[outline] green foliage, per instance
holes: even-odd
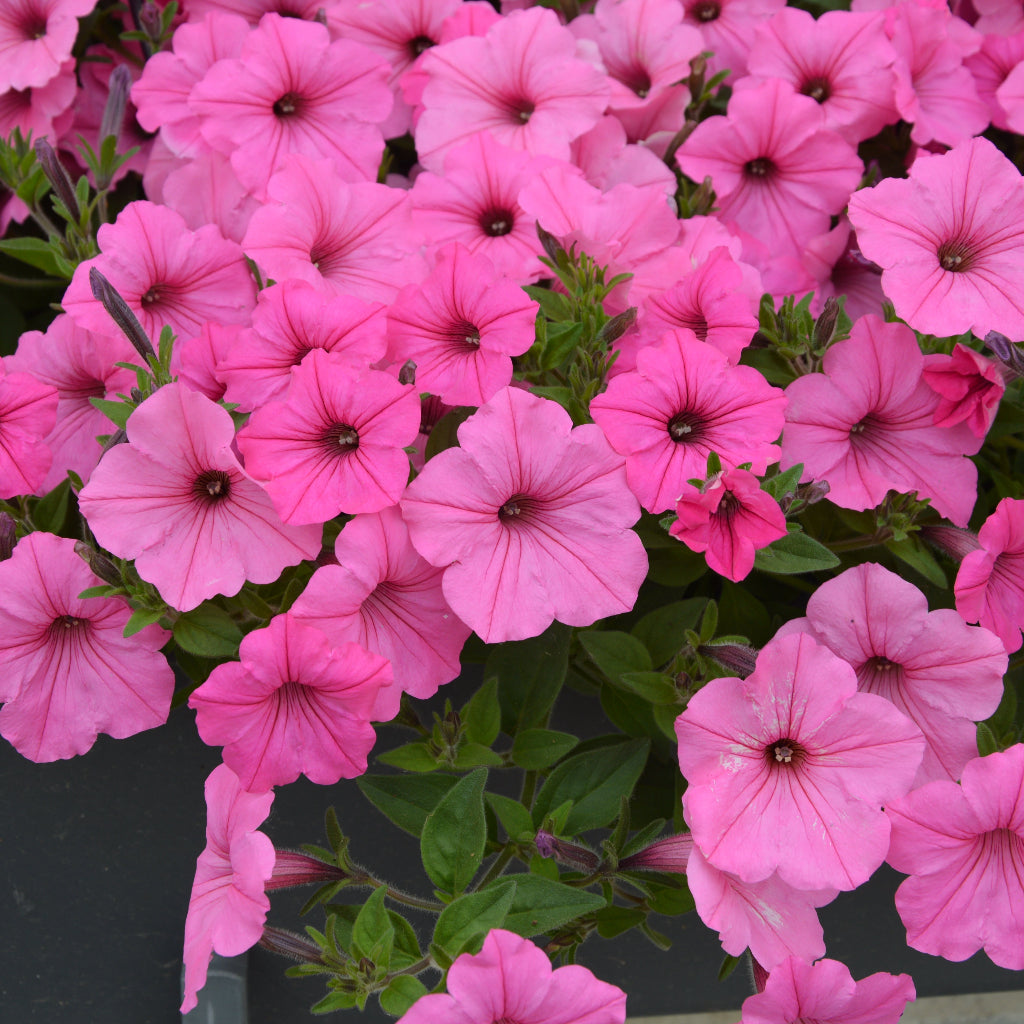
[[[481,865],[487,834],[483,796],[487,775],[486,769],[477,769],[454,785],[426,817],[421,834],[421,857],[425,870],[438,889],[447,894],[456,895],[463,893]]]
[[[501,710],[501,729],[511,736],[523,729],[543,726],[564,682],[568,668],[569,645],[571,629],[555,621],[542,635],[531,639],[494,645],[485,668],[485,678],[496,677],[499,681],[499,698]]]

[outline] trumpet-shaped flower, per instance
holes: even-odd
[[[58,392],[50,385],[25,372],[8,372],[0,360],[0,499],[39,492],[50,471],[53,459],[52,453],[45,441],[55,424],[59,402]]]

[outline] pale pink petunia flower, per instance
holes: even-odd
[[[855,982],[846,965],[834,960],[824,959],[812,964],[801,958],[792,957],[771,970],[762,992],[749,997],[743,1003],[741,1024],[789,1024],[794,1021],[814,1021],[820,1024],[896,1024],[902,1017],[907,1004],[915,999],[916,991],[911,976],[877,973]]]
[[[826,352],[821,372],[800,377],[786,388],[788,404],[780,465],[785,469],[802,462],[805,480],[826,480],[830,486],[829,499],[842,507],[861,510],[877,507],[890,490],[918,493],[957,525],[966,526],[976,499],[977,469],[966,456],[976,452],[982,442],[962,423],[952,427],[936,427],[933,420],[941,398],[923,380],[924,358],[913,334],[904,324],[886,324],[870,314],[857,321],[848,340],[835,344]]]
[[[206,846],[198,858],[185,924],[184,947],[184,997],[179,1011],[185,1015],[197,1005],[197,992],[205,985],[211,955],[215,951],[224,956],[239,956],[259,941],[270,904],[265,892],[265,882],[271,877],[275,864],[275,851],[271,840],[256,828],[268,817],[274,797],[273,792],[249,793],[241,787],[237,776],[226,764],[220,764],[207,779],[205,785],[207,809]]]
[[[120,739],[165,723],[174,689],[174,673],[159,651],[169,638],[168,632],[153,623],[126,639],[123,631],[133,611],[121,598],[78,598],[81,592],[102,582],[75,551],[75,541],[45,533],[32,533],[20,540],[10,558],[0,564],[0,653],[5,669],[0,698],[7,701],[0,713],[0,733],[31,761],[46,762],[73,757],[89,750],[101,732]]]
[[[316,571],[290,611],[294,618],[322,630],[334,646],[350,641],[387,658],[393,667],[395,686],[381,688],[373,714],[374,720],[389,721],[398,711],[401,691],[422,699],[433,695],[440,685],[454,679],[461,671],[460,652],[471,631],[452,611],[442,593],[443,570],[429,564],[413,547],[398,507],[391,507],[378,513],[355,516],[341,531],[334,546],[338,565],[324,565]]]
[[[965,960],[982,948],[995,964],[1011,970],[1024,970],[1024,920],[1020,914],[1024,893],[1024,744],[972,760],[964,769],[960,785],[939,779],[887,804],[886,811],[892,823],[892,839],[887,861],[898,870],[911,876],[896,891],[896,907],[907,930],[907,942],[912,948],[957,962]]]
[[[26,372],[10,372],[0,359],[0,498],[11,498],[21,495],[40,493],[52,466],[53,455],[46,441],[56,422],[59,397],[54,387]]]
[[[322,8],[329,14],[337,0],[188,0],[187,15],[190,21],[198,21],[214,12],[227,12],[244,18],[252,27],[256,27],[266,14],[276,14],[285,18],[300,19],[311,22],[316,20],[318,11]]]
[[[997,634],[1008,652],[1019,650],[1022,642],[1021,632],[1024,628],[1024,500],[1003,498],[978,532],[979,549],[969,552],[961,563],[954,586],[957,612],[968,622],[977,622]]]
[[[219,363],[235,350],[245,345],[254,332],[239,325],[223,325],[208,322],[196,337],[177,341],[172,353],[172,371],[176,372],[177,378],[190,389],[201,393],[215,402],[220,402],[225,397],[225,385],[218,374],[217,368]]]
[[[179,335],[196,336],[205,322],[248,323],[256,298],[256,288],[239,244],[226,240],[217,227],[210,225],[193,232],[188,229],[182,216],[169,209],[145,201],[129,203],[112,224],[104,224],[97,233],[101,254],[78,265],[62,302],[65,310],[83,329],[110,334],[118,330],[90,287],[89,272],[95,266],[127,302],[154,343],[166,323]]]
[[[683,798],[684,812],[697,846],[712,865],[750,882],[762,881],[777,871],[781,880],[797,888],[850,890],[865,882],[885,858],[890,830],[881,805],[908,791],[920,763],[924,742],[919,729],[884,698],[858,692],[854,669],[806,634],[774,638],[759,653],[755,670],[747,679],[715,678],[694,696],[676,722],[680,769],[689,783]]]
[[[446,152],[478,132],[488,131],[502,144],[534,154],[545,154],[564,160],[569,156],[569,143],[594,125],[607,107],[609,88],[605,75],[576,56],[576,41],[551,10],[533,9],[512,13],[495,24],[484,37],[464,37],[431,49],[424,55],[421,67],[430,78],[422,94],[423,111],[415,127],[415,140],[421,163],[429,170],[441,173]]]
[[[409,476],[409,459],[404,449],[416,439],[420,421],[419,396],[413,388],[378,370],[354,370],[345,359],[315,348],[293,371],[286,399],[266,404],[257,409],[236,437],[248,473],[265,488],[283,521],[290,524],[323,523],[341,513],[377,512],[399,501]]]
[[[0,93],[13,89],[25,89],[43,86],[58,75],[63,64],[70,59],[79,28],[78,18],[90,14],[97,0],[7,0],[0,8]]]
[[[369,721],[380,689],[393,684],[390,662],[352,642],[333,647],[321,631],[286,614],[273,617],[268,627],[249,632],[240,645],[240,662],[223,662],[189,697],[189,706],[195,709],[198,733],[208,745],[223,745],[224,762],[237,774],[242,788],[252,792],[264,792],[272,787],[293,782],[301,773],[315,783],[327,785],[363,774],[376,735]]]
[[[770,17],[785,6],[785,0],[680,0],[685,23],[697,27],[704,37],[706,50],[713,54],[708,63],[708,75],[725,70],[730,72],[728,81],[732,83],[746,75],[748,57],[753,44],[757,25]]]
[[[319,554],[321,530],[314,526],[287,526],[280,521],[266,492],[244,472],[233,450],[234,426],[227,410],[176,382],[160,389],[133,412],[127,424],[128,443],[115,446],[105,456],[78,497],[81,511],[102,546],[120,557],[133,559],[140,576],[155,586],[170,606],[187,612],[215,594],[235,595],[247,579],[257,583],[274,582],[285,568]]]
[[[990,119],[994,126],[1005,131],[1013,130],[1008,121],[1007,111],[1009,107],[1019,105],[1022,89],[1021,72],[1013,73],[1024,61],[1024,11],[1014,3],[1014,8],[1022,19],[1020,28],[1011,36],[984,34],[980,50],[963,61],[973,76],[979,98],[987,106]],[[1003,86],[1011,76],[1015,79],[1004,91]]]
[[[977,137],[940,156],[918,156],[907,179],[889,178],[850,197],[849,212],[863,254],[883,268],[882,286],[898,315],[917,331],[945,336],[970,331],[981,337],[993,329],[1015,338],[1024,335],[1024,200],[1024,181],[1014,165],[987,140]]]
[[[606,433],[613,448],[625,457],[629,485],[647,511],[659,513],[673,508],[688,479],[705,477],[708,454],[717,452],[725,469],[749,463],[758,475],[778,459],[779,450],[775,443],[783,426],[786,399],[780,389],[771,387],[756,368],[730,365],[722,352],[698,340],[691,330],[679,329],[666,333],[658,344],[647,345],[637,352],[637,370],[616,376],[605,391],[591,401],[591,415]]]
[[[554,619],[572,625],[584,626],[606,616],[631,609],[647,569],[647,559],[638,536],[630,530],[640,511],[626,484],[623,462],[594,423],[573,428],[568,414],[557,404],[516,388],[505,388],[458,428],[460,447],[448,449],[433,457],[407,489],[401,506],[414,546],[431,564],[446,568],[442,592],[457,615],[488,643],[538,636]]]
[[[588,969],[574,964],[553,969],[549,957],[529,940],[501,928],[488,932],[480,954],[461,954],[449,970],[446,981],[447,994],[430,994],[420,997],[400,1020],[399,1024],[488,1024],[513,1021],[517,1024],[624,1024],[626,1012],[626,993],[617,987],[598,980]]]
[[[734,469],[714,476],[699,488],[688,482],[681,483],[681,493],[675,505],[677,518],[668,532],[693,551],[704,552],[708,566],[715,572],[735,582],[744,579],[753,569],[756,551],[787,535],[785,515],[773,497],[761,489],[758,479],[749,471]]]
[[[783,294],[796,294],[813,289],[814,293],[810,309],[814,316],[819,316],[828,298],[845,296],[844,311],[853,321],[866,314],[883,315],[885,298],[881,285],[881,269],[862,255],[857,247],[857,239],[847,218],[842,216],[834,228],[808,242],[801,257],[801,266],[812,278],[807,288],[783,286]]]
[[[929,387],[940,395],[942,400],[935,414],[935,424],[942,426],[951,426],[964,421],[977,437],[984,438],[996,417],[1006,384],[998,364],[959,342],[951,355],[937,354],[926,356],[923,376]]]
[[[807,241],[829,229],[831,216],[840,213],[861,178],[864,168],[852,145],[834,131],[825,127],[825,115],[812,98],[795,93],[790,85],[776,78],[733,93],[726,116],[714,116],[702,122],[680,148],[677,157],[681,170],[697,183],[710,175],[718,200],[720,217],[776,249],[798,257]]]
[[[534,342],[538,306],[512,280],[498,275],[485,255],[474,255],[457,243],[437,249],[436,261],[429,276],[420,284],[405,287],[388,311],[389,358],[400,365],[411,359],[415,364],[417,390],[435,394],[451,405],[479,406],[512,381],[512,357],[524,354]]]
[[[211,150],[198,155],[178,166],[170,168],[161,185],[159,201],[182,216],[189,228],[196,231],[208,224],[218,226],[225,238],[241,244],[253,214],[261,205],[242,185],[225,155]],[[149,194],[149,180],[144,183]],[[151,157],[149,168],[155,166]]]
[[[59,73],[44,85],[20,90],[13,89],[0,93],[0,138],[8,139],[16,127],[26,139],[48,137],[53,141],[65,134],[70,127],[74,114],[72,106],[77,93],[77,84],[74,72],[74,61],[68,60],[62,67]]]
[[[608,115],[601,118],[594,127],[573,141],[571,148],[571,162],[581,170],[589,183],[606,192],[620,184],[627,184],[640,188],[651,186],[660,187],[668,197],[673,195],[676,187],[675,175],[649,146],[630,142],[621,121],[616,117]]]
[[[999,638],[986,629],[967,626],[953,609],[928,610],[926,597],[914,585],[875,563],[864,563],[819,586],[808,602],[807,617],[786,622],[778,636],[802,630],[830,649],[855,669],[860,690],[887,698],[920,728],[927,742],[915,786],[940,778],[957,780],[965,764],[977,756],[976,723],[993,715],[1002,697],[1007,658]]]

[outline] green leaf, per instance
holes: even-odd
[[[87,588],[77,595],[78,599],[82,600],[94,597],[107,597],[118,593],[122,593],[121,588],[106,584],[102,584],[93,587]]]
[[[460,745],[454,760],[454,766],[461,771],[480,766],[489,767],[500,767],[504,765],[503,757],[489,747],[479,743],[465,742]]]
[[[567,835],[608,825],[618,814],[620,797],[631,793],[645,765],[649,747],[648,740],[640,739],[617,743],[567,758],[552,771],[537,796],[533,811],[534,823],[539,827],[546,815],[567,801],[574,801],[563,830]]]
[[[533,822],[529,811],[521,802],[497,793],[487,792],[484,797],[497,817],[510,839],[515,840],[524,834],[528,834],[532,837],[534,830]]]
[[[583,915],[593,912],[606,905],[605,897],[533,874],[518,874],[512,876],[516,883],[515,892],[509,912],[503,923],[504,928],[527,938],[554,930]]]
[[[310,1014],[320,1015],[351,1008],[356,1006],[358,999],[354,993],[336,991],[329,993],[316,1003],[310,1007]]]
[[[117,428],[124,429],[133,409],[127,402],[109,400],[91,396],[90,403],[107,417]]]
[[[360,910],[353,926],[352,935],[352,956],[357,959],[366,957],[376,965],[387,968],[394,943],[394,929],[387,909],[384,903],[386,888],[382,886],[375,890]]]
[[[777,501],[786,495],[796,490],[803,471],[803,464],[800,463],[766,480],[762,481],[761,488]]]
[[[356,779],[356,784],[365,797],[392,822],[400,828],[418,838],[421,834],[427,816],[458,781],[455,776],[444,774],[425,775],[364,775]]]
[[[530,873],[556,882],[559,881],[560,873],[558,865],[554,859],[546,858],[539,854],[533,854],[528,862],[528,866]]]
[[[377,755],[377,760],[390,766],[414,772],[432,772],[437,770],[440,766],[438,761],[425,742],[412,742]]]
[[[458,895],[464,891],[481,865],[487,833],[483,794],[488,772],[482,767],[461,779],[442,799],[425,820],[421,837],[421,858],[427,874],[441,891]]]
[[[124,626],[123,636],[127,638],[137,634],[148,626],[158,622],[163,613],[162,609],[155,610],[143,609],[135,609]]]
[[[887,541],[884,546],[894,555],[919,573],[930,582],[944,589],[948,586],[948,580],[942,567],[929,550],[916,536],[908,536],[904,541]]]
[[[336,852],[343,844],[345,838],[340,826],[334,807],[332,806],[327,808],[325,815],[325,831],[332,850]]]
[[[840,564],[840,559],[826,547],[808,535],[801,531],[790,533],[765,548],[758,550],[755,556],[755,568],[765,572],[777,574],[796,574],[833,568]]]
[[[70,490],[70,482],[66,477],[59,485],[38,500],[32,513],[32,519],[39,530],[51,533],[58,534],[62,528],[66,517]]]
[[[580,742],[576,736],[559,731],[540,729],[529,729],[518,734],[513,743],[511,754],[513,762],[518,766],[527,770],[543,770],[553,764],[573,749]]]
[[[428,989],[418,978],[411,975],[399,975],[391,980],[385,989],[379,993],[379,1000],[381,1008],[387,1013],[397,1018],[403,1016],[419,998],[428,993]]]
[[[501,711],[498,696],[498,678],[487,678],[461,711],[461,718],[466,730],[466,736],[471,742],[481,744],[487,747],[491,746],[499,735],[501,724]]]
[[[695,628],[707,602],[706,598],[698,597],[663,605],[644,616],[636,623],[631,632],[647,649],[654,665],[661,666],[669,662],[685,643],[686,632]]]
[[[1000,750],[1000,746],[994,734],[987,724],[983,722],[977,724],[977,743],[980,757],[984,757]]]
[[[653,668],[651,657],[643,643],[634,636],[628,633],[610,630],[587,630],[578,634],[581,645],[609,680],[617,682],[621,674],[627,672],[648,671]]]
[[[511,907],[518,882],[510,878],[501,878],[482,890],[459,897],[441,911],[434,930],[433,945],[441,947],[452,959],[468,949],[489,931],[502,926]]]
[[[644,910],[619,906],[606,906],[597,910],[596,915],[598,933],[602,938],[611,939],[637,926],[647,918]]]
[[[19,237],[0,240],[0,251],[26,264],[55,277],[66,279],[70,276],[62,272],[61,262],[55,249],[50,243],[34,237]]]
[[[648,904],[654,912],[667,916],[676,916],[691,912],[695,909],[695,904],[684,878],[678,887],[658,886],[652,895],[648,899]]]
[[[550,323],[547,328],[547,340],[539,361],[541,368],[545,370],[554,369],[570,358],[579,346],[584,330],[583,324],[571,322],[567,323]]]
[[[538,286],[525,286],[523,290],[528,294],[530,298],[539,303],[541,310],[545,317],[556,322],[567,320],[572,314],[571,304],[567,296],[544,287]]]
[[[428,437],[424,456],[428,460],[441,451],[458,445],[457,431],[459,427],[475,411],[469,407],[459,407],[445,414],[432,428]]]
[[[180,616],[175,622],[173,628],[174,639],[182,649],[199,656],[222,659],[236,657],[243,636],[242,631],[226,611],[211,603],[207,602],[195,609]]]
[[[520,730],[544,725],[549,711],[562,687],[568,668],[568,658],[571,629],[555,621],[547,630],[538,637],[495,645],[485,667],[485,678],[496,676],[499,680],[502,730],[513,737]]]
[[[723,960],[718,972],[718,979],[720,982],[725,980],[730,976],[741,961],[741,958],[727,954]]]
[[[394,945],[391,958],[391,970],[402,970],[423,958],[416,933],[409,921],[395,911],[389,909],[389,914],[394,932]]]
[[[672,677],[659,672],[628,672],[621,675],[620,680],[620,685],[652,704],[661,705],[676,704],[678,693]]]

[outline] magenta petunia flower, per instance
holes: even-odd
[[[825,959],[813,964],[793,956],[771,971],[762,992],[749,997],[743,1003],[741,1024],[789,1024],[796,1021],[813,1021],[817,1024],[896,1024],[903,1015],[907,1003],[915,999],[916,991],[911,976],[876,973],[855,983],[847,966],[837,961]]]
[[[42,486],[50,471],[53,459],[52,453],[46,441],[55,424],[60,397],[55,388],[30,373],[9,371],[0,359],[0,499],[42,492]]]
[[[285,523],[323,523],[341,513],[375,512],[398,502],[409,477],[409,461],[404,448],[416,439],[420,422],[420,403],[416,391],[380,370],[353,371],[348,361],[315,348],[293,372],[286,400],[269,403],[256,410],[237,438],[249,474],[262,483]]]
[[[447,449],[431,459],[407,490],[401,506],[415,548],[432,564],[444,568],[443,593],[451,608],[488,643],[538,636],[555,619],[578,627],[632,608],[647,570],[647,558],[638,536],[628,528],[638,519],[639,507],[627,486],[621,457],[613,452],[599,427],[591,424],[573,428],[568,414],[557,404],[514,388],[505,388],[458,428],[460,447]]]
[[[952,608],[929,612],[926,598],[914,585],[875,563],[864,563],[819,586],[808,602],[806,618],[786,622],[778,636],[801,630],[827,646],[856,670],[860,690],[886,697],[921,729],[926,742],[923,760],[915,781],[915,786],[939,778],[957,780],[965,763],[977,756],[976,723],[993,715],[1002,697],[1007,658],[998,638],[986,629],[968,627]]]
[[[770,386],[756,368],[731,366],[721,351],[698,341],[692,331],[681,328],[667,333],[659,344],[644,346],[637,354],[637,370],[620,374],[591,403],[592,416],[605,432],[613,448],[625,456],[629,484],[646,510],[657,513],[673,509],[688,479],[705,477],[708,454],[716,451],[726,469],[750,462],[755,473],[763,473],[768,465],[778,460],[779,450],[775,444],[784,423],[785,398],[780,389]]]
[[[576,964],[553,969],[548,956],[529,940],[504,930],[489,931],[480,954],[461,954],[449,970],[446,981],[447,993],[430,994],[420,997],[400,1020],[400,1024],[488,1024],[513,1021],[517,1024],[624,1024],[626,1011],[626,992],[599,980],[587,969]]]
[[[122,632],[133,610],[121,599],[77,597],[84,590],[102,583],[75,552],[75,541],[45,533],[32,533],[20,540],[9,559],[0,563],[0,653],[5,669],[0,699],[7,701],[0,713],[0,733],[28,758],[41,763],[72,757],[90,750],[100,731],[120,739],[165,723],[174,689],[173,671],[159,651],[170,635],[154,623],[126,639]]]
[[[799,889],[853,889],[863,883],[885,859],[890,830],[881,806],[908,791],[920,763],[924,742],[919,729],[882,697],[857,692],[857,678],[851,667],[807,635],[774,638],[759,653],[755,671],[746,679],[714,679],[694,696],[676,722],[680,769],[689,782],[682,804],[696,844],[712,865],[754,883],[776,872],[781,880]]]
[[[442,593],[443,570],[430,565],[413,547],[399,509],[393,506],[378,513],[357,516],[342,529],[334,546],[338,564],[319,567],[291,609],[292,617],[320,629],[334,646],[351,641],[391,661],[396,686],[381,689],[373,715],[375,721],[389,721],[398,711],[402,691],[426,699],[461,672],[460,653],[471,630],[452,611]]]
[[[107,453],[78,497],[82,513],[102,546],[120,557],[134,559],[139,576],[155,585],[166,602],[184,612],[217,594],[234,595],[247,579],[260,584],[275,581],[284,568],[319,554],[321,533],[317,526],[287,526],[280,521],[266,492],[245,473],[232,449],[235,429],[227,410],[176,382],[160,389],[133,412],[127,424],[128,444],[117,445]]]
[[[760,488],[758,478],[747,471],[736,469],[716,475],[699,488],[688,482],[681,484],[681,493],[676,503],[677,520],[672,524],[669,533],[693,551],[704,552],[708,566],[715,572],[733,581],[743,580],[753,568],[756,551],[787,535],[785,516],[776,500]]]
[[[9,0],[0,6],[0,94],[12,89],[18,90],[43,86],[58,75],[62,65],[71,58],[79,27],[78,18],[87,16],[95,6],[97,0]]]
[[[416,365],[416,386],[419,391],[435,394],[451,405],[480,406],[512,381],[512,357],[524,354],[534,342],[537,305],[510,279],[499,276],[486,256],[472,254],[457,243],[437,250],[436,262],[430,275],[421,284],[406,286],[388,311],[389,357],[400,365],[411,359]]]
[[[871,314],[857,320],[849,339],[829,347],[820,373],[800,377],[786,388],[788,403],[780,466],[784,469],[802,462],[805,480],[826,480],[830,486],[829,499],[842,507],[861,510],[876,507],[891,489],[930,499],[937,510],[958,525],[966,526],[976,499],[977,469],[966,456],[975,453],[982,443],[963,423],[947,428],[933,425],[940,398],[923,380],[924,358],[913,333],[903,324],[885,323]]]
[[[932,782],[885,806],[893,827],[888,860],[893,867],[911,876],[896,891],[896,905],[907,931],[907,943],[913,948],[959,963],[983,948],[993,962],[1009,970],[1024,970],[1024,919],[1019,912],[1024,900],[1024,745],[1019,745],[971,761],[964,769],[960,785],[942,780]]]
[[[224,762],[236,773],[243,788],[258,793],[296,780],[301,772],[314,783],[329,785],[365,773],[368,754],[376,738],[370,719],[380,688],[393,685],[389,661],[350,642],[334,648],[321,631],[286,614],[274,617],[267,627],[250,632],[241,642],[240,662],[221,663],[189,697],[189,706],[196,710],[197,728],[205,744],[223,745]]]
[[[211,955],[215,951],[224,956],[239,956],[259,941],[270,904],[263,884],[271,877],[275,862],[275,851],[270,839],[256,828],[268,817],[274,797],[272,791],[256,794],[243,790],[235,773],[225,764],[220,764],[204,783],[207,808],[206,847],[198,858],[185,925],[184,950],[184,997],[179,1012],[186,1014],[197,1005],[196,993],[205,985]]]
[[[980,548],[967,554],[961,563],[954,586],[957,610],[966,622],[977,622],[998,635],[1007,652],[1013,652],[1021,648],[1021,632],[1024,628],[1024,500],[1004,498],[978,531]]]
[[[987,139],[975,138],[940,156],[919,155],[907,179],[887,178],[873,188],[861,190],[850,197],[849,212],[863,254],[883,268],[882,287],[900,317],[918,331],[946,336],[971,331],[981,337],[993,329],[1012,337],[1024,336],[1024,182],[1016,168]]]

